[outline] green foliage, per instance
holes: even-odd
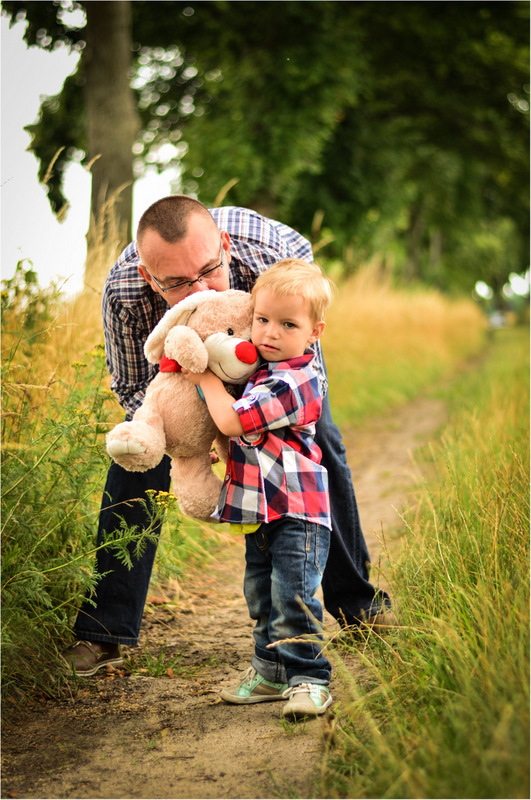
[[[4,694],[21,698],[36,691],[54,692],[61,683],[60,651],[82,597],[94,587],[93,563],[98,512],[108,459],[103,444],[114,402],[103,383],[106,372],[103,346],[96,347],[83,362],[75,362],[61,379],[53,372],[45,383],[39,384],[33,379],[47,353],[42,334],[46,334],[56,305],[52,296],[40,292],[32,273],[19,268],[13,281],[4,282],[2,328],[6,352],[2,361],[3,402],[2,407],[2,673]],[[124,526],[102,546],[111,547],[125,565],[141,553],[160,514],[153,503],[151,527],[144,531],[127,530]]]
[[[57,402],[52,393],[52,386],[30,387],[13,381],[15,366],[13,362],[3,362],[4,408],[2,467],[3,477],[2,512],[2,605],[3,609],[2,652],[3,685],[6,692],[25,692],[29,686],[45,686],[50,681],[58,646],[65,635],[76,603],[92,582],[90,565],[97,509],[94,494],[97,485],[102,483],[104,467],[101,439],[106,418],[105,396],[100,387],[103,366],[100,354],[92,356],[90,364],[73,366],[72,383],[66,401]],[[94,383],[93,393],[87,396],[84,378]]]
[[[74,1],[66,3],[59,0],[43,3],[39,1],[2,0],[2,7],[9,16],[12,22],[22,19],[27,21],[27,28],[25,34],[25,39],[29,45],[36,45],[45,50],[51,50],[58,46],[67,46],[76,49],[82,49],[84,42],[82,28],[72,27],[69,15],[69,10],[73,11],[83,8],[83,4]]]
[[[52,210],[60,217],[66,207],[66,200],[63,194],[64,173],[70,162],[81,160],[87,150],[87,139],[85,125],[85,110],[83,96],[83,76],[81,70],[68,77],[65,81],[60,95],[43,99],[38,122],[25,127],[32,138],[32,149],[38,156],[39,168],[38,173],[39,181],[45,185]]]
[[[527,256],[527,246],[516,230],[514,219],[509,216],[493,220],[483,221],[476,225],[473,230],[456,230],[448,244],[446,253],[444,274],[450,277],[453,287],[469,292],[473,289],[478,275],[494,291],[496,304],[503,303],[500,295],[509,274],[521,272]]]
[[[521,3],[420,3],[382,4],[356,3],[353,13],[358,18],[363,52],[366,56],[368,77],[356,105],[345,109],[344,116],[324,152],[322,169],[315,175],[302,176],[291,220],[303,230],[316,207],[326,210],[326,220],[336,234],[337,252],[351,241],[357,251],[356,267],[370,251],[394,249],[397,272],[407,278],[418,277],[439,287],[456,286],[469,289],[482,273],[481,266],[456,253],[455,240],[471,238],[481,221],[488,226],[500,216],[514,221],[514,238],[527,243],[529,198],[528,167],[528,32],[524,19],[530,10]],[[528,265],[523,251],[516,272],[523,272]]]
[[[131,4],[136,72],[132,80],[143,125],[135,150],[138,175],[148,165],[179,166],[183,182],[175,189],[198,194],[207,205],[216,202],[221,186],[231,186],[227,202],[256,208],[311,235],[316,215],[324,219],[327,254],[344,262],[346,272],[353,271],[376,250],[392,257],[396,275],[408,281],[420,279],[442,289],[470,290],[478,279],[490,277],[489,262],[475,232],[492,231],[508,256],[497,260],[496,282],[506,282],[508,268],[520,274],[526,270],[529,220],[529,5],[521,2],[436,2],[430,3],[302,2],[135,2]],[[44,102],[40,120],[30,128],[43,176],[58,149],[64,146],[47,187],[55,210],[62,208],[61,180],[66,162],[86,149],[82,59],[77,74],[67,80],[61,94]],[[48,48],[56,42],[79,48],[84,31],[69,28],[65,3],[36,3],[22,1],[2,3],[11,20],[26,13],[28,43]],[[511,226],[509,239],[502,231]]]
[[[384,639],[370,638],[361,656],[371,675],[367,685],[359,686],[352,677],[352,698],[339,735],[339,750],[330,758],[322,796],[373,797],[526,797],[529,783],[529,365],[528,338],[524,330],[499,331],[489,356],[480,369],[469,374],[453,391],[453,418],[442,443],[432,450],[431,459],[439,473],[421,495],[420,507],[408,514],[407,548],[393,568],[392,580],[401,626],[397,633]]]
[[[356,104],[363,60],[358,43],[360,34],[352,23],[347,9],[351,4],[315,2],[309,15],[303,3],[285,2],[279,10],[274,3],[249,2],[236,12],[232,3],[219,4],[216,15],[203,4],[198,4],[188,23],[191,41],[201,30],[204,47],[198,51],[198,63],[206,69],[221,71],[221,78],[210,83],[211,100],[202,114],[190,118],[184,134],[191,145],[185,161],[185,185],[198,186],[201,197],[213,202],[219,186],[236,177],[238,181],[230,195],[235,204],[258,207],[289,219],[300,173],[321,174],[321,153],[340,121],[344,108]],[[213,37],[222,39],[223,60],[212,49]]]
[[[53,312],[60,297],[60,292],[57,286],[53,284],[47,289],[41,291],[38,282],[38,277],[30,261],[23,260],[18,262],[12,278],[2,282],[1,300],[2,326],[3,332],[14,333],[12,326],[17,324],[19,335],[23,342],[30,345],[34,337],[40,335],[53,318]]]

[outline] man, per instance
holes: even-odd
[[[112,379],[111,385],[129,419],[142,402],[146,388],[157,370],[144,359],[144,341],[166,311],[191,293],[213,289],[220,292],[232,288],[250,292],[257,275],[282,258],[300,258],[313,262],[311,244],[290,227],[246,209],[231,207],[208,210],[195,199],[175,194],[153,203],[140,218],[136,240],[125,249],[107,277],[101,298],[107,363]],[[329,475],[332,524],[330,552],[322,583],[325,607],[343,625],[367,624],[379,631],[396,623],[388,595],[372,586],[368,579],[369,554],[362,534],[355,495],[340,432],[332,421],[327,395],[315,437]],[[64,654],[79,675],[88,676],[107,664],[122,664],[119,645],[136,646],[157,546],[149,543],[144,554],[129,571],[107,548],[98,551],[96,569],[102,577],[96,585],[95,606],[85,599],[73,628],[79,640]],[[99,520],[98,543],[125,518],[126,524],[145,528],[148,523],[140,502],[129,502],[145,495],[146,490],[170,491],[169,459],[166,455],[158,467],[143,473],[130,473],[112,462],[107,478]],[[317,342],[315,364],[326,392],[326,372],[320,348]]]

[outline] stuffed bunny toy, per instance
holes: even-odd
[[[153,364],[159,364],[159,372],[148,386],[143,403],[131,420],[120,423],[107,434],[107,453],[126,470],[142,472],[156,466],[167,453],[172,459],[171,475],[174,493],[183,513],[200,520],[209,520],[217,504],[222,482],[212,469],[211,451],[214,441],[218,455],[224,462],[227,458],[228,440],[217,429],[196,386],[187,381],[181,374],[182,366],[198,374],[209,368],[228,385],[244,385],[258,367],[260,357],[250,339],[252,316],[251,298],[248,293],[236,290],[220,292],[209,290],[190,295],[167,311],[147,339],[144,349],[147,360]]]

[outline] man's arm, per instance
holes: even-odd
[[[115,393],[120,404],[131,418],[137,408],[142,404],[147,386],[156,374],[155,368],[146,361],[143,350],[143,345],[146,335],[139,334],[133,320],[116,308],[115,304],[111,300],[104,309],[104,331],[107,368],[111,376],[111,389]]]
[[[164,299],[154,293],[138,272],[138,256],[132,243],[124,251],[107,276],[102,294],[102,313],[107,367],[111,376],[111,388],[130,419],[138,407],[142,404],[147,387],[156,374],[157,368],[146,360],[144,352],[144,344],[149,334],[166,311],[168,306]]]

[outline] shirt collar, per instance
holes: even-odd
[[[271,372],[276,370],[299,369],[308,365],[315,359],[315,353],[308,349],[303,355],[280,361],[274,362],[263,362],[259,369],[267,370]]]

